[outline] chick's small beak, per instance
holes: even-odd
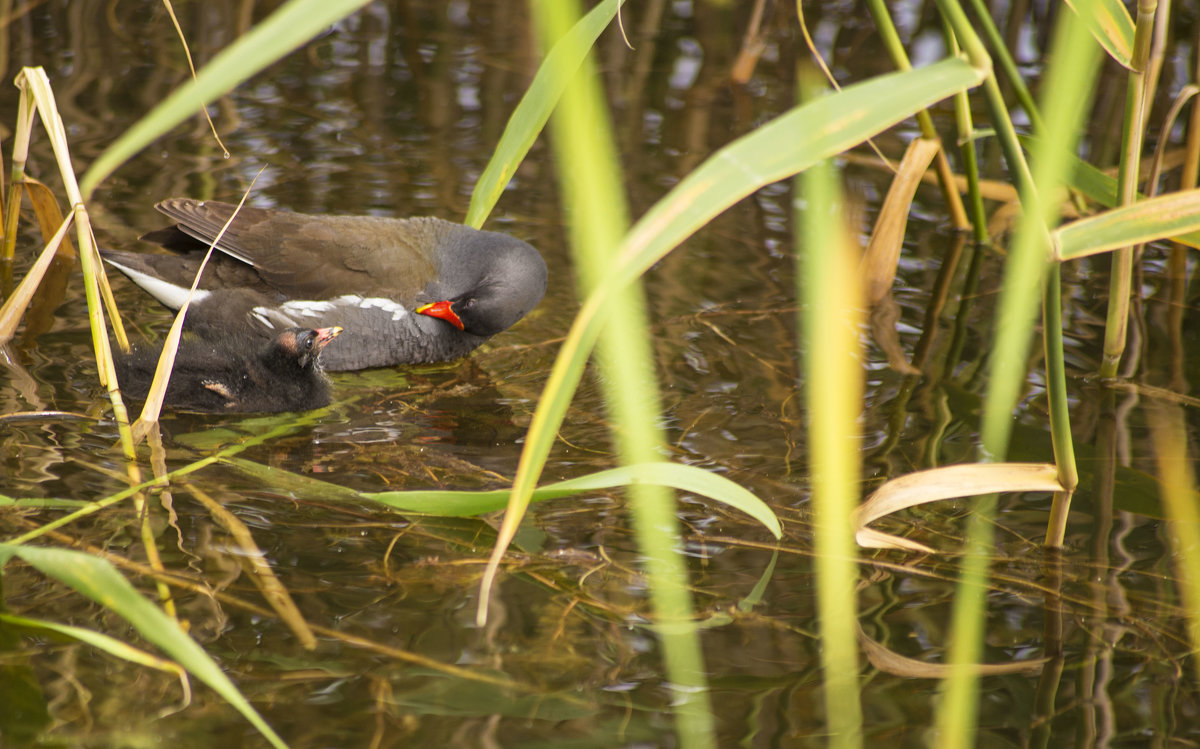
[[[462,321],[452,308],[452,304],[449,300],[439,301],[440,302],[429,303],[416,308],[416,313],[445,320],[461,331],[465,329]]]
[[[319,348],[322,348],[339,335],[344,330],[339,326],[334,326],[328,328],[316,329],[317,336],[316,341]]]

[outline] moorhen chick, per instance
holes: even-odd
[[[329,370],[347,370],[454,359],[466,355],[489,338],[516,323],[542,299],[548,272],[542,256],[528,243],[503,234],[479,230],[434,218],[395,219],[370,216],[311,215],[244,206],[222,236],[188,312],[187,325],[209,338],[224,330],[248,328],[265,339],[285,328],[343,326],[347,331],[323,361]],[[104,250],[106,260],[165,305],[176,310],[183,302],[204,252],[236,208],[228,203],[177,198],[164,201],[155,206],[177,224],[142,237],[178,253],[164,256]]]
[[[276,412],[310,410],[330,404],[329,382],[322,365],[322,350],[343,331],[339,327],[318,329],[288,328],[266,342],[246,331],[216,339],[191,337],[181,340],[164,401],[165,405],[180,410],[204,412]],[[122,393],[140,401],[145,400],[161,353],[161,346],[134,350],[114,358]]]

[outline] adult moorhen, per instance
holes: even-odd
[[[528,243],[503,234],[479,230],[434,218],[395,219],[369,216],[308,215],[244,206],[221,237],[188,313],[187,326],[213,338],[223,330],[249,328],[265,339],[288,327],[343,327],[348,331],[323,360],[330,371],[454,359],[465,355],[491,337],[513,325],[539,302],[546,288],[547,270],[541,255]],[[165,305],[176,310],[182,304],[203,254],[235,210],[233,204],[172,198],[155,206],[177,224],[142,237],[180,254],[160,256],[104,250],[105,259]]]
[[[318,329],[288,328],[265,343],[256,335],[244,331],[216,339],[191,337],[181,340],[164,401],[166,405],[182,410],[205,412],[274,412],[308,410],[330,404],[329,382],[322,367],[322,350],[343,331],[339,327]],[[122,393],[138,401],[146,398],[162,347],[138,349],[114,359]]]

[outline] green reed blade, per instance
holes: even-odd
[[[598,5],[557,42],[547,54],[529,87],[507,123],[491,159],[477,182],[473,191],[464,224],[477,228],[482,225],[512,178],[521,162],[542,130],[566,87],[600,34],[610,23],[624,0],[607,0]]]
[[[1118,0],[1067,0],[1067,3],[1084,22],[1094,38],[1116,62],[1128,69],[1133,69],[1134,23],[1124,5]]]
[[[1051,234],[1055,240],[1057,258],[1065,261],[1102,253],[1128,246],[1168,238],[1187,238],[1189,234],[1200,230],[1200,188],[1169,194],[1107,211],[1064,225]]]
[[[768,505],[749,491],[725,477],[697,467],[667,462],[652,462],[626,465],[539,487],[532,493],[531,500],[535,502],[593,493],[597,491],[641,484],[668,487],[709,498],[746,513],[768,529],[778,539],[782,532],[778,518]],[[420,490],[363,493],[355,496],[378,502],[398,510],[445,516],[471,516],[495,511],[504,508],[510,493],[509,488],[485,491]]]
[[[121,659],[143,666],[182,675],[186,673],[184,669],[173,662],[132,646],[125,642],[100,632],[82,627],[0,613],[0,623],[36,630],[42,630],[71,638]]]
[[[203,649],[182,630],[177,622],[144,597],[106,560],[84,553],[64,549],[6,544],[0,544],[0,567],[15,555],[35,568],[126,619],[144,639],[160,648],[193,675],[209,686],[238,711],[275,747],[286,747],[285,743],[263,719],[228,677]]]

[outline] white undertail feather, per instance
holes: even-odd
[[[109,263],[120,270],[137,285],[146,291],[163,304],[172,309],[179,309],[186,300],[190,287],[182,287],[108,259]],[[211,292],[198,288],[192,298],[193,304],[202,301],[209,296]]]

